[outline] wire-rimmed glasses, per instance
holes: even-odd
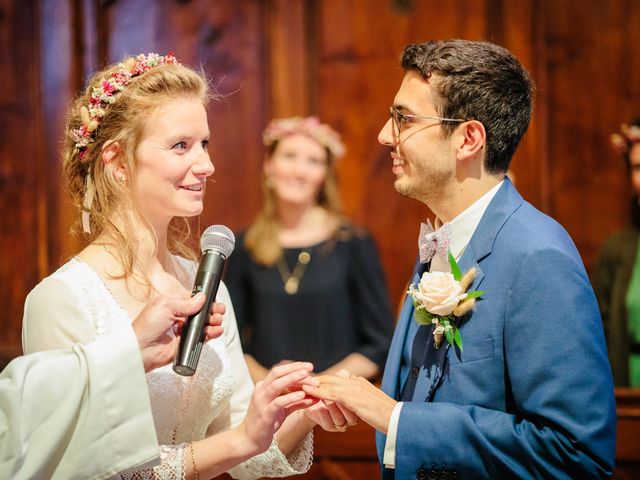
[[[390,106],[390,115],[392,119],[392,123],[394,127],[394,133],[396,136],[400,134],[401,126],[405,124],[409,121],[415,119],[435,120],[441,123],[447,122],[456,123],[464,122],[464,119],[460,119],[448,118],[433,116],[427,116],[403,113],[398,110],[395,106]]]

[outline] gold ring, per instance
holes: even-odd
[[[334,429],[335,427],[338,431],[342,432],[346,431],[347,427],[348,426],[346,422],[344,424],[340,425],[338,425],[334,424]]]

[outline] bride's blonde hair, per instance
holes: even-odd
[[[71,198],[79,212],[84,211],[86,239],[91,242],[100,236],[108,239],[107,249],[122,263],[124,277],[131,275],[134,267],[136,246],[131,219],[116,213],[123,204],[131,208],[134,215],[156,236],[135,200],[136,150],[143,137],[147,120],[155,110],[168,101],[179,98],[196,99],[206,106],[210,99],[208,83],[204,75],[176,62],[156,60],[172,58],[150,54],[134,57],[123,61],[96,73],[89,80],[85,90],[73,103],[68,114],[66,129],[67,133],[62,153],[63,171]],[[170,252],[192,259],[196,258],[195,250],[190,240],[191,226],[189,219],[176,217],[170,222],[167,234],[167,244]],[[117,161],[103,162],[101,152],[113,142],[117,142],[121,148]],[[118,165],[124,166],[128,177],[124,180],[116,175]],[[80,222],[79,214],[74,230],[79,230]]]

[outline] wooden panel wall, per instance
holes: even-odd
[[[173,52],[186,63],[202,67],[224,98],[209,107],[215,182],[208,192],[202,224],[223,223],[236,230],[247,226],[260,206],[261,130],[271,117],[315,113],[341,131],[349,151],[339,166],[346,213],[372,231],[380,247],[393,303],[400,297],[413,261],[419,221],[429,215],[424,207],[395,193],[388,150],[378,145],[376,138],[402,76],[397,60],[404,44],[431,39],[458,37],[490,40],[512,49],[530,71],[538,87],[533,123],[512,164],[518,187],[531,202],[566,225],[588,266],[607,235],[626,224],[629,189],[622,162],[608,146],[608,135],[640,112],[640,3],[635,0],[273,0],[0,0],[0,282],[1,326],[0,362],[19,353],[23,300],[31,288],[77,250],[82,241],[68,235],[73,213],[61,184],[58,152],[66,106],[95,67],[135,52]]]
[[[0,107],[0,304],[3,310],[0,325],[0,366],[3,360],[20,354],[20,332],[23,303],[25,296],[46,270],[46,257],[45,204],[44,199],[46,171],[41,160],[43,153],[41,120],[39,104],[41,100],[38,82],[38,35],[25,37],[25,32],[38,32],[37,16],[32,5],[8,0],[0,0]]]
[[[540,11],[545,19],[545,74],[547,78],[546,102],[553,111],[547,116],[548,130],[548,153],[550,160],[550,213],[564,225],[574,238],[583,257],[590,263],[606,236],[626,222],[628,214],[629,185],[622,160],[609,147],[609,134],[619,130],[620,124],[640,115],[640,50],[635,47],[640,41],[640,3],[635,1],[579,1],[543,1]]]
[[[530,14],[531,2],[521,1],[517,10],[489,0],[408,2],[376,2],[376,9],[366,0],[328,0],[315,3],[315,26],[318,93],[318,110],[320,115],[343,132],[348,142],[348,154],[340,166],[346,210],[360,223],[371,229],[381,249],[393,299],[397,301],[402,294],[414,261],[420,221],[431,215],[423,205],[413,200],[401,197],[394,190],[389,149],[378,144],[377,134],[388,118],[388,110],[404,73],[399,65],[399,56],[405,44],[434,39],[455,37],[473,39],[501,38],[510,41],[502,43],[514,50],[529,69],[535,70],[534,22]],[[517,157],[515,169],[532,175],[521,183],[526,193],[541,191],[533,185],[541,182],[536,152],[538,148],[538,128],[534,125]],[[540,197],[534,194],[533,202],[540,203]],[[510,27],[515,20],[519,27]]]
[[[316,113],[342,132],[349,151],[339,167],[346,213],[373,232],[380,246],[393,302],[401,295],[413,258],[418,222],[429,214],[419,203],[396,195],[387,150],[375,140],[402,75],[397,59],[403,46],[409,42],[451,37],[494,40],[515,52],[531,72],[538,89],[533,123],[512,164],[518,187],[531,202],[556,218],[570,230],[588,266],[606,236],[626,222],[628,186],[620,160],[608,146],[608,135],[638,112],[640,82],[639,39],[640,3],[630,0],[524,0],[516,3],[502,0],[217,0],[109,1],[81,0],[25,2],[1,0],[0,108],[3,131],[0,158],[3,218],[0,245],[4,252],[0,272],[5,312],[1,349],[14,353],[19,344],[20,319],[25,295],[39,279],[59,265],[81,245],[67,233],[74,214],[61,187],[58,153],[66,105],[96,66],[142,51],[174,52],[186,63],[202,67],[224,97],[209,108],[216,182],[210,190],[201,223],[224,223],[236,230],[247,226],[259,207],[262,152],[260,131],[272,116]],[[16,264],[22,267],[20,276],[15,274]]]
[[[638,52],[640,5],[630,0],[574,1],[529,0],[516,3],[497,0],[420,1],[378,0],[160,1],[96,2],[91,0],[23,2],[2,1],[1,71],[0,75],[3,139],[1,156],[3,221],[2,249],[16,254],[3,257],[2,282],[6,308],[4,345],[15,345],[24,295],[40,277],[58,265],[80,245],[67,234],[73,213],[61,188],[57,153],[66,104],[96,66],[139,51],[173,51],[185,62],[203,67],[225,98],[210,107],[216,182],[210,193],[202,223],[221,222],[240,229],[249,223],[260,203],[261,128],[271,116],[316,113],[342,131],[349,151],[340,168],[346,212],[373,232],[381,248],[393,299],[401,293],[412,258],[417,222],[427,214],[422,206],[395,194],[387,151],[375,141],[402,74],[396,62],[404,44],[433,38],[458,37],[495,40],[513,50],[530,70],[539,87],[534,122],[513,164],[518,186],[529,200],[567,225],[588,265],[605,236],[625,222],[627,184],[621,162],[607,145],[608,134],[636,113],[640,88]],[[28,270],[22,275],[13,275],[16,260]]]

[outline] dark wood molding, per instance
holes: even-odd
[[[268,119],[300,115],[307,115],[311,113],[310,77],[309,64],[309,45],[307,12],[310,6],[309,1],[289,0],[269,0],[264,2],[267,7],[265,11],[267,29],[265,28],[268,64],[266,81],[269,86]]]

